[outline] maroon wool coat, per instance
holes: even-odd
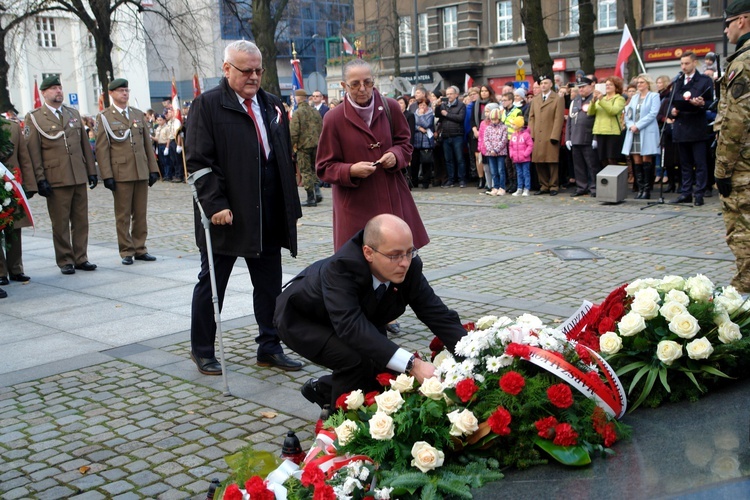
[[[409,166],[412,150],[409,126],[396,100],[386,98],[391,114],[393,131],[383,107],[383,98],[377,90],[373,90],[374,112],[370,127],[366,125],[345,97],[340,105],[333,108],[325,116],[316,159],[316,170],[320,180],[332,184],[334,250],[336,251],[362,229],[371,218],[382,213],[393,214],[403,219],[411,228],[415,248],[422,248],[430,241],[409,188],[403,170]],[[374,173],[365,179],[350,177],[350,166],[361,161],[377,161],[387,152],[393,152],[397,161],[396,167],[389,169],[378,167]]]

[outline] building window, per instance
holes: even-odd
[[[428,15],[425,13],[423,13],[418,15],[419,33],[419,53],[426,53],[429,49],[429,38],[428,19]]]
[[[616,10],[617,4],[616,0],[598,0],[598,30],[609,30],[617,28],[617,12]]]
[[[90,34],[92,33],[87,33],[87,45],[89,49],[95,49],[96,47],[95,41],[93,35]]]
[[[709,0],[688,0],[688,18],[694,18],[709,17]]]
[[[511,1],[501,1],[497,3],[497,19],[498,43],[513,41],[513,29],[512,10]]]
[[[447,7],[443,9],[443,48],[454,48],[458,46],[457,39],[457,6]]]
[[[399,38],[400,54],[412,54],[412,41],[411,16],[404,16],[399,18]]]
[[[654,5],[654,21],[658,23],[671,22],[675,20],[674,4],[674,0],[655,0]]]
[[[578,0],[569,0],[569,17],[568,34],[579,34],[579,9]]]
[[[38,45],[45,48],[56,48],[57,44],[54,21],[54,18],[46,17],[37,17],[36,22]]]

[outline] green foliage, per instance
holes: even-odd
[[[252,445],[248,445],[237,452],[225,457],[225,461],[232,471],[230,475],[223,484],[224,486],[235,483],[241,486],[249,479],[253,476],[257,475],[264,478],[279,466],[282,462],[281,458],[269,452],[255,450]]]

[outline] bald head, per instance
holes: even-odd
[[[381,214],[371,219],[366,225],[364,229],[364,244],[373,247],[378,248],[382,246],[383,242],[393,237],[402,237],[406,235],[411,238],[411,231],[407,223],[398,217],[391,214]]]

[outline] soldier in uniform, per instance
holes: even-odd
[[[112,105],[97,116],[96,155],[105,187],[113,192],[119,252],[124,265],[133,265],[133,259],[154,262],[156,258],[148,253],[146,248],[148,187],[152,186],[159,178],[158,169],[152,147],[148,123],[143,112],[128,105],[129,95],[128,81],[120,77],[112,81],[108,87]]]
[[[718,116],[713,129],[718,132],[715,172],[716,183],[721,197],[723,215],[727,230],[726,240],[736,259],[737,272],[731,284],[741,292],[750,293],[750,214],[748,210],[750,203],[750,131],[747,126],[750,115],[750,0],[736,0],[725,9],[725,32],[729,41],[736,45],[735,53],[727,58],[727,68],[721,79],[721,92]]]
[[[319,113],[308,104],[305,90],[299,89],[294,92],[298,107],[291,119],[290,128],[292,147],[296,152],[298,169],[302,178],[302,184],[307,194],[307,199],[303,206],[314,207],[323,199],[321,194],[316,189],[318,181],[315,171],[315,162],[317,151],[317,146],[322,130],[322,119]]]
[[[592,197],[596,197],[596,177],[601,167],[597,154],[594,149],[595,142],[593,134],[595,115],[588,115],[588,109],[592,102],[594,83],[591,79],[585,76],[579,76],[576,81],[576,85],[579,91],[578,96],[573,99],[570,106],[566,131],[566,146],[572,153],[576,191],[569,196],[575,197],[590,193]]]
[[[97,186],[96,165],[84,125],[79,113],[76,109],[63,105],[63,93],[61,84],[58,76],[49,76],[43,80],[39,88],[45,101],[42,106],[26,115],[24,133],[27,139],[28,148],[35,174],[39,194],[46,198],[52,228],[56,262],[64,275],[74,274],[76,269],[92,271],[98,266],[89,262],[87,256],[88,234],[88,204],[86,182],[91,190]]]

